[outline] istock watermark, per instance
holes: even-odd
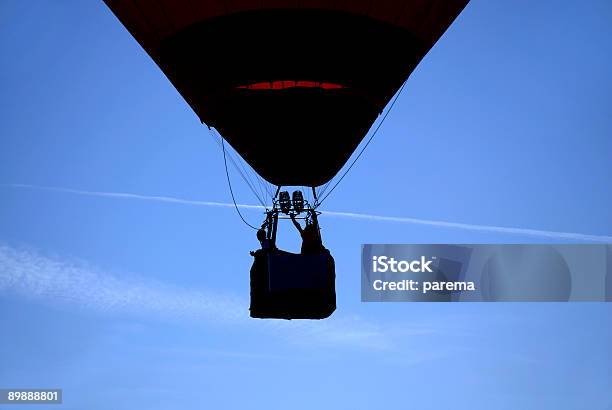
[[[373,244],[362,246],[362,282],[361,291],[362,301],[435,301],[440,302],[463,301],[612,301],[612,245],[605,244],[565,245],[526,245],[412,244]]]
[[[373,256],[372,271],[375,272],[403,272],[401,273],[410,272],[433,272],[430,266],[433,262],[433,258],[429,261],[424,255],[418,260],[401,260],[397,261],[393,257],[381,256]]]

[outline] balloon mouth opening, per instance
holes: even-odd
[[[296,88],[316,88],[326,90],[344,89],[346,86],[337,83],[313,81],[301,81],[283,80],[281,81],[270,81],[254,83],[235,87],[239,89],[260,90],[280,90]]]

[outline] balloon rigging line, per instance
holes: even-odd
[[[265,195],[260,196],[256,190],[256,186],[248,172],[239,160],[235,160],[231,152],[226,149],[225,155],[229,156],[230,160],[234,166],[239,172],[247,184],[251,191],[256,197],[260,204],[264,205],[263,197],[265,197]],[[217,142],[223,152],[223,148],[221,144],[224,139],[216,130],[210,132],[215,133],[219,136]]]
[[[240,158],[236,160],[230,151],[226,151],[232,163],[237,170],[242,169],[246,177],[251,182],[254,187],[254,184],[248,174],[252,174],[254,179],[258,184],[260,188],[261,196],[258,201],[263,204],[264,201],[260,198],[266,198],[266,195],[271,198],[273,195],[271,185],[261,177],[252,169],[249,173],[250,166],[237,154],[238,158]],[[214,130],[210,130],[211,134],[214,132],[219,138],[215,140],[221,149],[221,144],[220,142],[223,138],[215,128]]]
[[[242,215],[239,209],[235,199],[231,183],[228,170],[226,157],[226,153],[225,148],[224,141],[222,138],[221,143],[222,145],[224,162],[226,175],[230,192],[235,209],[241,219],[246,225],[255,230],[259,230],[257,228],[252,225],[248,223]]]
[[[225,155],[229,156],[229,158],[233,165],[249,188],[261,205],[265,207],[265,204],[255,189],[252,182],[248,176],[247,171],[241,168],[234,159],[231,155],[231,153],[227,152],[222,144],[224,140],[222,136],[217,133],[220,139],[215,138],[213,131],[209,127],[209,133],[217,143],[223,152],[224,154],[224,162],[225,160]]]
[[[346,170],[342,175],[338,181],[334,184],[329,192],[319,201],[318,205],[321,205],[325,200],[335,189],[340,183],[352,168],[359,159],[373,139],[379,130],[398,99],[403,90],[403,89],[406,84],[407,80],[406,79],[397,92],[393,100],[371,135],[365,144]],[[326,185],[320,195],[324,194],[327,187]]]

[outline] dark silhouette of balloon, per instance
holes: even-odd
[[[390,99],[464,7],[469,0],[299,1],[280,0],[208,1],[186,0],[105,0],[107,5],[154,60],[204,123],[215,128],[264,179],[275,185],[319,186],[329,181],[345,163]]]

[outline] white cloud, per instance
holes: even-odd
[[[297,344],[312,344],[373,349],[386,349],[391,343],[389,337],[377,327],[362,320],[333,317],[323,321],[282,321],[249,319],[248,302],[236,296],[203,290],[186,289],[133,276],[126,278],[108,273],[82,262],[65,260],[44,255],[37,251],[20,249],[0,244],[0,292],[16,294],[26,298],[71,308],[77,307],[112,315],[131,315],[164,320],[214,324],[218,326],[234,326],[248,327],[279,335]]]

